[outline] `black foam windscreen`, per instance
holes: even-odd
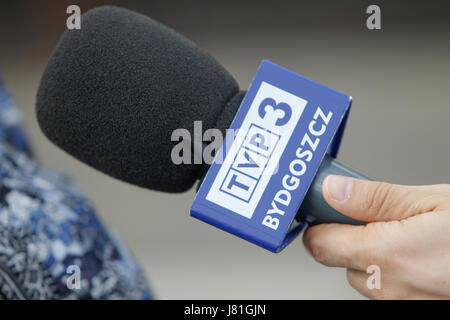
[[[236,82],[229,73],[210,56],[192,42],[173,30],[143,15],[121,8],[106,6],[90,10],[81,16],[81,29],[65,31],[50,58],[41,80],[37,96],[36,108],[38,122],[45,135],[55,144],[78,159],[108,175],[142,187],[169,192],[180,192],[189,189],[200,176],[201,165],[175,165],[171,159],[171,151],[175,143],[171,141],[172,131],[181,127],[193,132],[194,121],[202,120],[203,131],[214,127],[223,130],[228,127],[243,97]]]

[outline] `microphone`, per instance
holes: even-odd
[[[201,119],[203,129],[218,128],[224,133],[232,121],[245,95],[231,75],[213,58],[179,33],[141,14],[117,7],[105,6],[92,9],[81,16],[81,30],[66,30],[53,52],[41,80],[37,95],[36,106],[37,119],[41,129],[48,139],[74,157],[105,174],[140,187],[167,192],[182,192],[191,188],[197,181],[202,179],[209,166],[205,164],[191,164],[175,165],[171,159],[171,151],[175,143],[171,141],[171,134],[175,129],[184,128],[193,134],[193,122]],[[330,156],[326,154],[298,212],[297,220],[311,224],[332,222],[354,224],[363,224],[332,209],[323,199],[321,183],[328,174],[338,174],[363,179],[368,178],[339,163]]]

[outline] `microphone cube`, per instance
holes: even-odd
[[[265,60],[261,64],[253,81],[230,127],[234,134],[228,134],[221,148],[217,154],[200,187],[190,211],[192,216],[245,239],[273,252],[279,252],[304,229],[305,224],[294,220],[324,156],[328,152],[332,157],[336,156],[352,100],[350,96],[343,94],[270,62]]]

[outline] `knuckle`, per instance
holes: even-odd
[[[306,240],[306,245],[311,255],[315,261],[321,264],[326,265],[327,265],[328,259],[327,249],[324,247],[319,238],[321,237],[308,237],[310,238]]]
[[[323,246],[320,245],[314,242],[313,242],[310,247],[311,253],[315,261],[316,261],[321,264],[326,264],[326,258],[327,256],[323,247]]]
[[[393,186],[391,184],[383,182],[377,182],[370,191],[366,193],[364,205],[364,209],[368,211],[368,212],[372,212],[378,215],[380,215],[388,209],[389,202],[388,201]]]
[[[368,242],[364,249],[360,251],[358,259],[364,263],[366,268],[371,265],[375,265],[379,267],[383,270],[390,270],[393,262],[397,254],[397,247],[390,245],[386,243],[382,240],[372,243]],[[374,238],[379,238],[381,239],[390,233],[387,223],[379,222],[375,224],[370,224],[366,226],[367,230],[369,234],[373,235]]]
[[[371,265],[375,265],[379,267],[382,273],[383,272],[387,272],[391,270],[392,269],[393,261],[393,256],[395,256],[388,251],[390,250],[382,250],[373,248],[369,250],[367,261],[368,260],[367,268]]]
[[[362,260],[366,262],[366,268],[367,268],[372,265],[375,265],[379,267],[384,269],[387,265],[387,262],[386,255],[382,254],[379,249],[373,248],[367,248],[364,252],[363,254],[364,256]]]
[[[322,264],[326,264],[327,253],[325,252],[327,251],[322,239],[323,230],[325,226],[319,225],[307,230],[304,237],[304,244],[315,261]]]

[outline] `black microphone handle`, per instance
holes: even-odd
[[[370,180],[369,178],[341,164],[334,159],[330,155],[326,154],[312,183],[301,205],[298,213],[296,219],[306,222],[311,225],[323,223],[338,223],[356,225],[363,225],[367,223],[360,221],[348,217],[340,213],[327,204],[322,194],[322,184],[326,176],[333,174],[351,177],[359,179]]]

